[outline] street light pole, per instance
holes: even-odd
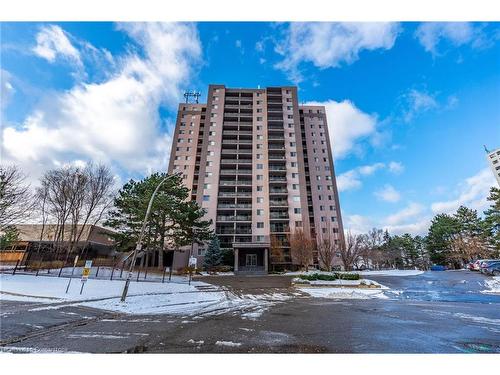
[[[124,287],[121,298],[121,302],[125,301],[128,291],[130,282],[133,275],[133,268],[135,264],[137,253],[141,251],[142,247],[142,243],[144,235],[145,230],[152,206],[153,200],[162,184],[171,176],[166,176],[157,186],[154,191],[150,199],[144,219],[138,241],[135,250],[134,249],[132,260],[130,265],[129,270]]]

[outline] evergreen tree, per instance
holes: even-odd
[[[213,237],[209,244],[204,257],[204,267],[209,271],[211,271],[222,263],[222,253],[220,247],[220,242],[218,236],[213,236]]]
[[[452,248],[452,242],[458,233],[460,226],[458,220],[452,216],[447,214],[438,214],[432,219],[426,239],[426,244],[431,262],[435,264],[445,265],[449,261]]]
[[[500,257],[500,189],[493,187],[490,190],[490,194],[487,200],[491,202],[490,208],[484,212],[484,218],[482,227],[484,231],[485,236],[487,240],[489,248],[494,258]]]

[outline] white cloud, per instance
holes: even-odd
[[[489,207],[489,203],[486,198],[489,196],[489,191],[492,186],[496,186],[496,181],[490,169],[489,168],[485,168],[475,175],[464,180],[465,181],[458,186],[454,194],[456,198],[451,200],[435,202],[431,206],[432,211],[437,214],[440,213],[451,213],[457,210],[460,205],[464,205],[470,208],[478,210],[480,213]]]
[[[412,219],[416,216],[421,215],[424,210],[424,206],[414,202],[410,202],[408,206],[397,212],[391,215],[387,216],[384,220],[386,224],[391,225],[398,225],[402,224],[406,222],[410,219]]]
[[[470,44],[473,48],[483,46],[485,42],[483,33],[480,26],[475,26],[471,23],[467,22],[428,22],[420,24],[415,33],[415,36],[427,52],[429,52],[435,56],[439,54],[438,48],[443,41],[451,43],[454,46],[459,46],[467,44]]]
[[[351,170],[349,171],[341,174],[336,177],[336,180],[338,191],[344,191],[351,190],[359,188],[362,184],[360,178],[359,180],[359,175],[356,170]]]
[[[360,174],[366,176],[371,175],[376,172],[376,171],[384,168],[385,167],[384,163],[379,163],[381,162],[370,165],[367,165],[359,167],[358,170]]]
[[[74,47],[69,39],[69,35],[57,25],[49,25],[41,28],[36,37],[37,44],[33,49],[34,53],[52,63],[59,57],[72,61],[81,67],[82,63],[79,51]]]
[[[367,233],[371,228],[375,227],[373,221],[369,218],[365,216],[361,215],[349,215],[346,219],[348,220],[344,223],[345,231],[349,231],[354,234],[360,234]]]
[[[371,115],[363,112],[354,105],[351,101],[347,100],[340,102],[330,100],[325,102],[309,102],[305,105],[314,105],[325,106],[333,154],[335,158],[339,159],[346,156],[358,147],[357,143],[364,139],[368,138],[375,135],[377,130],[377,119],[376,115]]]
[[[10,73],[3,69],[0,69],[0,89],[1,93],[0,98],[0,108],[3,109],[7,107],[10,102],[16,91],[11,82],[11,77]]]
[[[438,108],[439,106],[434,94],[429,93],[424,91],[419,91],[415,89],[410,89],[406,94],[402,96],[406,103],[406,108],[403,115],[405,122],[409,122],[413,120],[416,115],[425,112]]]
[[[49,168],[76,160],[91,160],[111,163],[116,169],[132,173],[148,173],[153,170],[166,170],[171,137],[160,129],[159,107],[163,105],[175,107],[180,100],[180,90],[190,79],[191,68],[202,53],[196,27],[187,24],[153,23],[127,23],[118,26],[124,31],[142,48],[143,54],[130,53],[120,59],[120,67],[111,73],[109,79],[101,83],[78,83],[70,90],[51,97],[30,114],[19,127],[5,127],[2,136],[2,154],[5,161],[21,165],[26,171],[38,175]]]
[[[361,187],[362,183],[361,178],[372,175],[376,172],[380,170],[386,169],[393,173],[394,173],[394,164],[400,165],[402,168],[402,164],[398,162],[390,162],[388,166],[384,163],[378,162],[373,164],[360,166],[357,167],[341,174],[336,177],[337,186],[339,191],[344,191],[356,189]]]
[[[311,22],[305,23],[293,22],[286,26],[284,39],[275,45],[275,51],[285,57],[275,67],[286,72],[291,80],[299,84],[303,79],[298,66],[303,62],[310,62],[315,66],[322,69],[339,67],[343,64],[351,64],[359,59],[359,54],[364,50],[369,51],[379,49],[388,50],[392,48],[401,28],[398,23],[345,23]]]
[[[391,161],[388,166],[389,171],[394,174],[399,174],[403,172],[404,170],[404,165],[400,162]]]
[[[425,217],[421,219],[410,223],[392,225],[388,225],[381,227],[385,230],[394,235],[399,235],[407,233],[414,235],[425,235],[427,232],[430,225],[430,217]]]
[[[392,185],[386,184],[382,189],[377,191],[374,193],[377,198],[384,201],[393,203],[397,202],[401,199],[401,195]]]

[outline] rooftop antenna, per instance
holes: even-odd
[[[486,145],[483,145],[486,152],[487,153],[489,154],[491,152],[487,149]]]
[[[192,103],[191,98],[193,98],[195,103],[198,104],[199,102],[199,98],[201,95],[202,94],[198,91],[192,91],[188,90],[183,94],[184,98],[185,96],[186,104],[191,103]]]

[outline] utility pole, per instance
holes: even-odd
[[[162,184],[171,176],[166,176],[157,186],[154,191],[150,199],[141,229],[141,230],[137,244],[133,254],[132,260],[130,264],[129,270],[124,287],[121,298],[121,302],[125,302],[127,295],[129,287],[130,282],[133,275],[133,270],[138,252],[142,251],[142,244],[145,230],[152,206],[153,201]]]

